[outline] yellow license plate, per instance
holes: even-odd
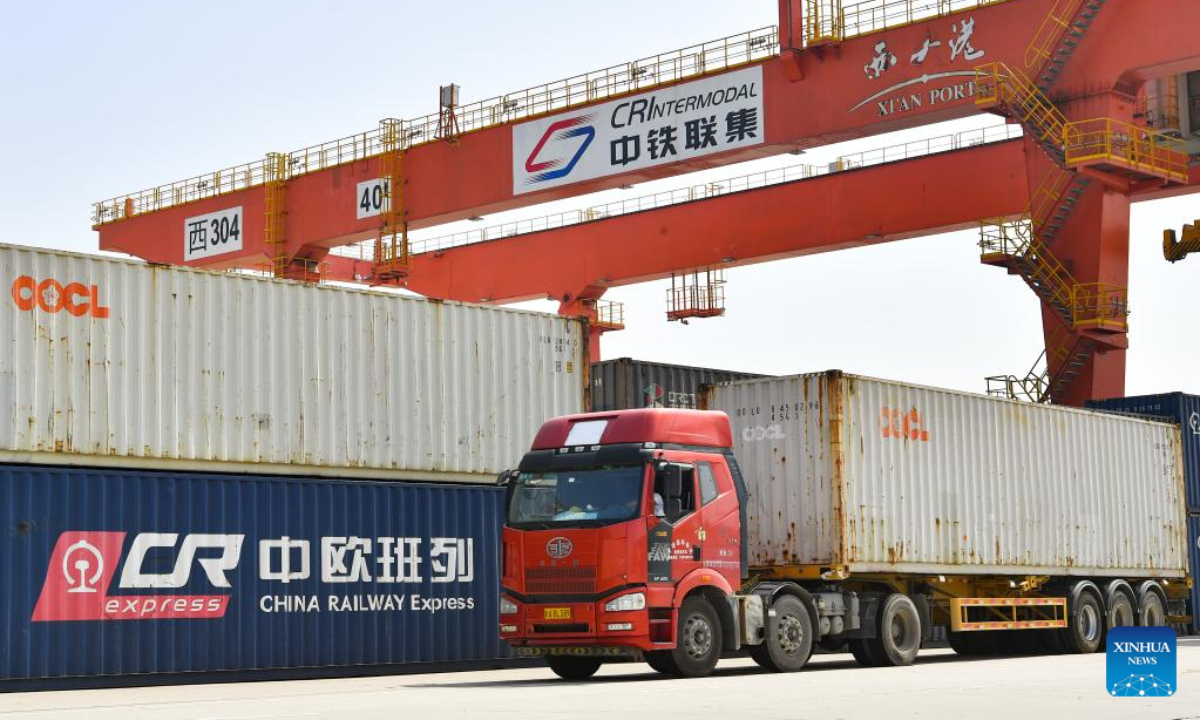
[[[544,620],[568,620],[572,618],[571,608],[544,608]]]

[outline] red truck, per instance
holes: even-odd
[[[1170,449],[1178,449],[1178,432],[1169,425],[1069,409],[1038,407],[829,373],[717,386],[706,401],[726,411],[647,409],[577,415],[546,421],[517,470],[505,474],[507,515],[503,536],[500,635],[522,656],[542,656],[563,679],[587,679],[605,662],[643,660],[660,672],[693,678],[711,673],[721,657],[745,651],[760,665],[774,671],[799,671],[817,646],[850,650],[861,665],[910,665],[935,624],[947,626],[951,645],[963,655],[1041,649],[1087,653],[1098,649],[1108,626],[1167,623],[1187,588],[1181,472]],[[1132,471],[1122,462],[1093,478],[1086,492],[1113,492],[1113,513],[1144,529],[1134,538],[1097,538],[1087,520],[1061,518],[1063,502],[1070,504],[1074,456],[1086,453],[1095,441],[1145,447]],[[968,453],[974,421],[991,437],[990,416],[1032,434],[998,439],[1008,452]],[[1042,546],[1080,540],[1069,532],[1037,533],[1028,528],[1068,523],[1102,546],[1096,550]],[[1035,446],[1071,423],[1080,426],[1079,442],[1058,442],[1059,456],[1048,460]],[[1008,474],[1034,478],[1018,488],[992,473],[1000,462],[1025,468]],[[999,501],[1025,509],[1007,520],[994,519]],[[1132,481],[1157,493],[1152,501],[1127,489]],[[740,468],[734,448],[750,459]],[[971,508],[992,506],[981,516]]]

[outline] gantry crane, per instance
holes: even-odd
[[[1195,191],[1200,184],[1191,125],[1171,133],[1139,112],[1147,84],[1200,69],[1200,6],[1191,0],[922,0],[779,0],[780,24],[465,106],[443,88],[440,112],[417,120],[385,120],[377,130],[95,204],[101,249],[123,251],[156,262],[222,268],[267,266],[275,276],[401,284],[430,297],[499,303],[547,297],[560,301],[560,313],[593,319],[591,353],[598,357],[599,332],[621,326],[619,316],[601,300],[608,287],[968,227],[979,228],[984,261],[1023,277],[1043,303],[1046,359],[1027,375],[992,379],[999,393],[1077,405],[1090,398],[1123,394],[1128,325],[1129,203]],[[594,208],[475,237],[481,242],[409,244],[410,230],[709,168],[981,113],[1003,115],[1013,131],[976,139],[960,137],[877,158],[692,188],[619,208]],[[339,248],[365,242],[371,250],[357,257]]]

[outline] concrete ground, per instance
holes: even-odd
[[[683,718],[871,718],[1000,718],[1016,720],[1039,718],[1110,718],[1169,719],[1200,718],[1200,639],[1179,640],[1177,694],[1170,698],[1112,698],[1105,693],[1105,655],[964,660],[947,650],[925,650],[914,667],[862,669],[846,655],[817,655],[802,674],[779,675],[762,672],[749,660],[724,660],[714,676],[698,680],[665,679],[642,665],[608,665],[590,683],[559,682],[546,668],[364,678],[31,693],[0,696],[0,720],[78,718],[213,720],[263,720],[293,718],[567,718],[604,717],[617,720]]]

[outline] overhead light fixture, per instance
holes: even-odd
[[[722,264],[723,263],[732,263],[736,262],[736,258],[732,257],[726,257],[721,259]]]
[[[483,216],[473,216],[468,218],[469,221],[475,222],[479,222],[483,220]]]
[[[795,149],[788,151],[788,155],[797,156],[805,155],[806,151],[802,149]]]
[[[632,184],[624,184],[626,185],[621,185],[620,184],[619,189],[625,190],[629,190],[634,188],[636,186]]]

